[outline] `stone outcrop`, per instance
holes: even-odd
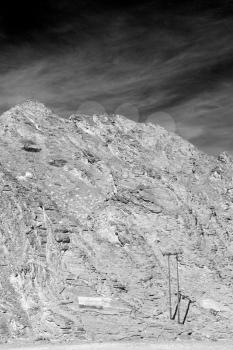
[[[233,275],[233,163],[230,155],[224,153],[217,158],[207,156],[188,142],[158,126],[139,124],[117,115],[73,115],[68,120],[60,118],[40,103],[28,101],[3,114],[0,119],[0,291],[0,338],[3,342],[11,338],[94,341],[169,339],[226,339],[232,337],[233,305],[232,287]],[[182,296],[181,305],[181,317],[186,313],[188,300],[192,300],[185,324],[180,325],[169,319],[167,269],[167,261],[163,253],[167,249],[171,251],[182,250],[179,263]],[[175,261],[171,256],[172,296],[173,310],[176,304]]]

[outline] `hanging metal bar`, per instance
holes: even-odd
[[[176,259],[177,275],[177,311],[178,317],[177,321],[179,325],[180,323],[180,289],[179,274],[178,259],[178,254],[176,254]]]
[[[182,324],[186,323],[185,322],[189,311],[190,305],[192,302],[193,301],[189,300],[188,303],[185,314],[183,320]]]
[[[175,320],[177,314],[178,308],[178,304],[177,302],[175,309],[175,310],[172,316],[172,320]],[[180,300],[181,298],[181,293],[180,295]]]

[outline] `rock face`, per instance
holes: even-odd
[[[213,339],[232,338],[233,306],[232,282],[233,276],[233,163],[229,155],[221,154],[217,159],[205,155],[189,143],[157,126],[136,123],[119,116],[96,115],[92,116],[74,115],[67,120],[58,117],[40,103],[28,101],[11,109],[0,117],[0,285],[0,337],[2,341],[13,338],[103,341],[149,339]],[[181,290],[184,297],[181,301],[182,320],[187,309],[188,297],[192,300],[185,324],[181,325],[169,319],[167,268],[167,261],[163,253],[167,248],[171,251],[182,250],[179,260]],[[171,256],[172,300],[173,311],[176,305],[176,280],[175,261]]]

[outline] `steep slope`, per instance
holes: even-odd
[[[0,228],[0,339],[19,338],[45,338],[62,340],[95,340],[203,338],[217,339],[233,337],[229,326],[233,320],[232,274],[233,240],[232,230],[233,210],[233,163],[228,154],[222,154],[216,159],[206,155],[184,140],[158,126],[138,124],[119,116],[96,115],[92,116],[72,115],[68,121],[58,117],[40,103],[28,101],[3,114],[0,119],[0,189],[1,193]],[[162,253],[166,251],[183,250],[180,259],[181,294],[193,300],[184,326],[169,320],[167,270],[167,260]],[[175,308],[175,265],[172,259],[172,303]],[[181,313],[183,318],[188,302],[184,297],[181,301]]]

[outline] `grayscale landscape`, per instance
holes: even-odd
[[[0,303],[0,350],[233,350],[233,69],[233,1],[229,0],[22,0],[2,0],[0,10]]]
[[[158,125],[133,122],[120,115],[96,114],[92,115],[74,114],[68,119],[59,117],[41,103],[29,100],[12,108],[0,117],[0,189],[1,193],[0,212],[0,334],[1,348],[12,349],[17,347],[32,349],[123,349],[179,350],[194,349],[228,349],[233,335],[233,320],[232,267],[233,245],[232,225],[233,215],[233,161],[230,154],[223,153],[216,157],[207,155],[174,133],[170,133]],[[171,306],[173,319],[169,318],[169,299],[168,262],[166,254],[178,254],[170,257]],[[179,295],[180,324],[177,321],[177,299]],[[177,265],[180,285],[177,292]]]

